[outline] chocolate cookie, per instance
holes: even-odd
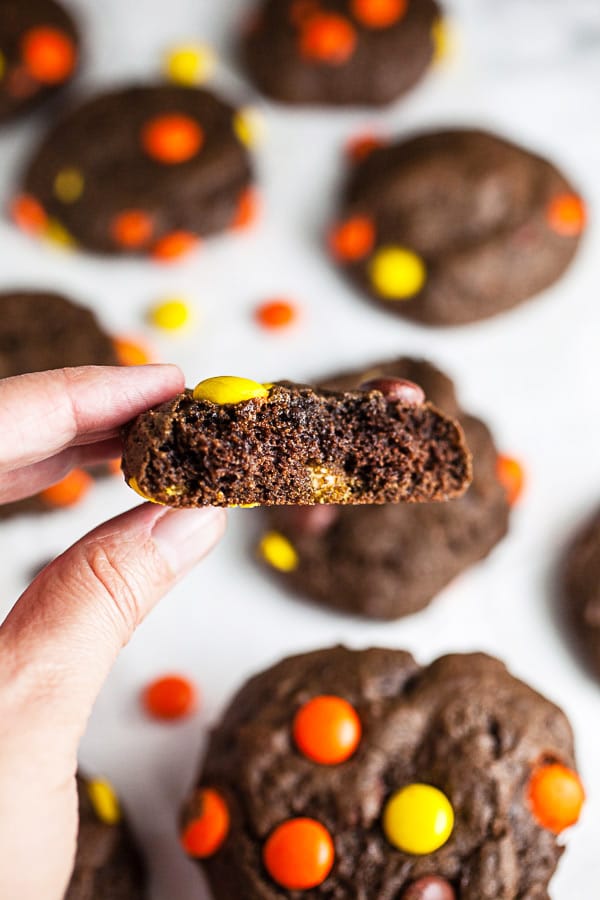
[[[42,143],[29,166],[24,181],[24,194],[14,202],[14,219],[25,228],[67,244],[76,244],[99,253],[144,253],[162,261],[176,258],[193,247],[197,239],[247,222],[251,209],[251,168],[241,114],[207,90],[163,85],[159,86],[134,86],[96,97],[69,114],[56,125]]]
[[[585,224],[585,206],[573,187],[551,163],[492,134],[467,129],[423,134],[402,142],[373,148],[356,165],[346,184],[337,223],[330,233],[330,251],[353,282],[371,298],[391,312],[431,325],[457,325],[486,318],[509,309],[548,287],[562,275],[574,256]]]
[[[340,503],[346,504],[445,500],[463,494],[471,480],[470,454],[465,446],[461,427],[425,402],[421,391],[412,384],[392,393],[378,384],[357,391],[333,392],[285,382],[269,385],[227,376],[208,380],[136,418],[123,431],[123,470],[130,485],[147,499],[176,507]]]
[[[548,886],[563,850],[556,835],[578,819],[584,792],[574,768],[573,736],[563,711],[508,673],[502,662],[482,654],[449,655],[423,668],[405,651],[378,649],[354,651],[339,647],[289,658],[250,680],[237,694],[211,738],[198,787],[183,814],[182,843],[191,856],[204,860],[215,900],[279,900],[302,897],[311,900],[410,900],[436,897],[440,900],[548,900]]]
[[[600,678],[600,512],[597,512],[582,528],[570,547],[567,556],[564,569],[564,598],[566,614],[589,667]]]
[[[509,515],[508,495],[498,476],[498,453],[488,429],[482,421],[463,412],[459,406],[451,380],[428,362],[401,357],[324,381],[323,387],[344,391],[355,389],[363,382],[387,376],[410,380],[419,384],[430,401],[460,423],[473,456],[473,482],[463,497],[444,504],[430,503],[416,505],[392,504],[356,508],[335,506],[277,508],[269,510],[266,529],[259,544],[259,556],[293,588],[310,598],[335,608],[375,618],[392,619],[419,611],[459,573],[487,555],[507,531]]]
[[[63,7],[52,0],[0,0],[0,124],[25,112],[54,94],[72,78],[77,68],[79,55],[79,36],[73,20]]]
[[[75,869],[64,900],[143,900],[145,880],[140,857],[134,844],[127,824],[123,820],[117,799],[110,785],[104,781],[89,781],[79,776],[77,780],[80,820]]]
[[[442,26],[440,9],[435,0],[264,0],[244,39],[243,52],[248,70],[259,88],[266,94],[282,102],[300,104],[361,105],[383,105],[401,96],[422,78],[435,56]]]

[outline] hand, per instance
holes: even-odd
[[[0,897],[9,900],[62,900],[74,860],[77,833],[76,760],[78,746],[96,697],[120,649],[127,643],[136,627],[171,586],[211,549],[224,530],[225,513],[215,509],[177,511],[146,503],[97,528],[43,570],[18,601],[0,628]],[[119,455],[118,427],[144,410],[175,395],[184,387],[180,370],[168,365],[131,368],[84,368],[21,376],[0,381],[0,502],[9,502],[37,492],[65,476],[71,467],[101,462]]]

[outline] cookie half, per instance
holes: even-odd
[[[549,287],[564,273],[574,256],[586,223],[585,205],[578,192],[551,162],[493,134],[472,130],[453,130],[422,134],[401,142],[372,148],[353,168],[343,192],[341,207],[329,239],[331,252],[344,272],[361,291],[388,311],[428,325],[458,325],[487,318],[509,309]]]
[[[582,528],[569,548],[564,565],[563,582],[564,605],[567,618],[572,627],[584,657],[591,670],[600,678],[600,512],[597,512]]]
[[[344,900],[407,900],[430,895],[448,900],[522,900],[548,897],[548,885],[564,849],[556,835],[578,819],[584,796],[575,768],[572,731],[565,715],[558,707],[509,674],[501,662],[484,654],[449,655],[421,668],[406,651],[378,649],[354,651],[338,647],[289,658],[251,679],[235,697],[211,738],[197,788],[183,814],[182,841],[190,856],[203,859],[215,899],[276,900],[299,897]],[[421,895],[416,889],[429,879],[439,892]],[[553,789],[564,790],[571,800],[565,805]]]

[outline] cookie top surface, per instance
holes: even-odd
[[[359,105],[379,105],[388,103],[405,93],[424,75],[436,52],[436,35],[440,22],[440,10],[435,0],[266,0],[259,8],[244,39],[244,54],[248,70],[261,90],[279,101],[298,104]]]
[[[74,75],[77,67],[79,54],[79,37],[73,20],[63,7],[51,0],[0,0],[0,123],[10,120],[46,99],[67,83]]]
[[[380,900],[402,900],[408,887],[425,876],[436,876],[453,889],[448,896],[462,900],[548,898],[547,887],[563,850],[553,832],[538,821],[539,808],[532,805],[532,783],[556,769],[569,773],[579,790],[576,814],[581,806],[581,787],[575,774],[572,733],[563,711],[510,675],[502,663],[482,654],[444,656],[427,667],[420,667],[408,653],[396,650],[352,651],[339,647],[289,658],[249,681],[236,696],[212,736],[199,784],[217,791],[228,806],[230,823],[227,835],[204,861],[216,900],[240,896],[252,900],[292,897]],[[270,851],[282,824],[307,818],[317,822],[332,841],[334,854],[326,876],[303,894],[282,888]],[[317,762],[315,751],[323,750],[332,734],[315,713],[315,702],[332,701],[345,728],[333,735],[333,746],[344,751],[340,762]],[[405,835],[394,813],[408,800],[417,824]],[[435,840],[429,828],[439,813],[448,826]],[[302,863],[312,847],[306,842],[295,862]],[[183,815],[183,826],[189,825],[193,803]],[[397,795],[410,785],[413,798]]]
[[[354,166],[343,192],[341,209],[330,234],[330,250],[347,275],[368,296],[389,311],[430,325],[451,325],[472,322],[505,311],[548,287],[564,272],[574,256],[585,225],[585,206],[574,188],[551,163],[495,135],[475,130],[455,130],[422,134],[402,142],[376,147]]]
[[[506,533],[508,526],[509,506],[505,490],[497,478],[497,451],[489,431],[483,422],[464,413],[459,407],[452,382],[442,372],[423,360],[402,358],[375,364],[368,369],[357,370],[323,381],[325,387],[340,390],[349,390],[370,379],[391,376],[407,379],[420,385],[434,405],[460,422],[473,457],[473,482],[463,497],[443,504],[390,504],[375,506],[347,507],[340,506],[281,508],[270,509],[258,547],[259,558],[283,578],[287,585],[310,598],[335,608],[375,618],[391,619],[419,611],[449,582],[466,568],[486,555]],[[271,559],[273,535],[280,535],[292,548],[288,563],[282,570],[277,554]]]
[[[21,208],[34,202],[39,207],[37,218],[29,228],[51,237],[59,235],[64,243],[74,243],[100,253],[147,253],[162,261],[175,258],[179,244],[187,250],[195,239],[233,227],[253,176],[246,146],[236,132],[237,110],[207,90],[166,85],[128,87],[90,99],[58,122],[40,145],[26,172],[22,195],[14,203],[14,216],[19,223]]]
[[[600,678],[600,510],[583,526],[569,548],[565,562],[564,573],[564,597],[567,615],[589,668]]]
[[[471,459],[459,425],[423,401],[413,405],[386,396],[378,388],[343,392],[326,391],[288,382],[266,385],[230,376],[215,377],[134,419],[123,431],[123,470],[130,485],[148,499],[172,506],[356,503],[443,500],[463,494],[471,480]]]
[[[117,365],[117,359],[112,339],[102,328],[95,315],[91,310],[57,294],[29,291],[0,292],[0,378],[66,367],[88,365]]]

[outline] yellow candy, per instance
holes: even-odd
[[[370,264],[370,276],[374,287],[378,294],[387,300],[405,300],[419,293],[425,284],[426,276],[425,266],[421,258],[412,251],[398,246],[390,246],[382,248],[375,253]]]
[[[288,539],[278,532],[272,531],[265,534],[260,541],[258,549],[261,556],[271,567],[283,572],[290,572],[297,568],[299,561],[298,554]]]
[[[64,249],[68,250],[73,249],[76,245],[76,241],[63,225],[56,219],[51,218],[48,222],[44,234],[45,238],[50,242]]]
[[[152,324],[158,328],[169,331],[175,331],[185,328],[190,322],[192,315],[190,307],[183,299],[174,297],[162,301],[151,309],[149,317]]]
[[[83,192],[84,186],[84,179],[82,173],[76,167],[68,167],[59,171],[56,176],[54,182],[54,193],[57,198],[64,203],[68,204],[76,202]]]
[[[115,825],[121,820],[121,813],[118,799],[112,787],[108,781],[104,780],[93,780],[87,784],[88,795],[97,816],[103,823],[110,825]]]
[[[260,140],[264,131],[264,125],[263,120],[258,111],[251,107],[246,107],[238,110],[233,119],[233,126],[236,134],[241,143],[248,147],[254,147]]]
[[[210,78],[216,66],[216,55],[210,46],[196,44],[189,44],[174,48],[165,58],[165,73],[167,78],[174,83],[186,86],[200,85]]]
[[[249,379],[232,376],[219,376],[202,381],[195,387],[193,395],[196,400],[206,400],[219,405],[234,404],[257,398],[267,398],[270,392],[264,385]]]
[[[453,34],[446,21],[442,18],[438,18],[432,27],[432,38],[434,46],[434,62],[439,63],[445,61],[448,57],[452,55],[454,48]]]
[[[411,784],[397,791],[387,802],[383,816],[383,828],[389,842],[403,852],[415,855],[426,855],[434,852],[445,844],[453,831],[454,823],[454,811],[447,797],[435,787],[425,784]]]
[[[132,477],[128,482],[129,487],[143,499],[149,502],[159,505],[166,505],[151,497],[142,491],[135,477]]]

